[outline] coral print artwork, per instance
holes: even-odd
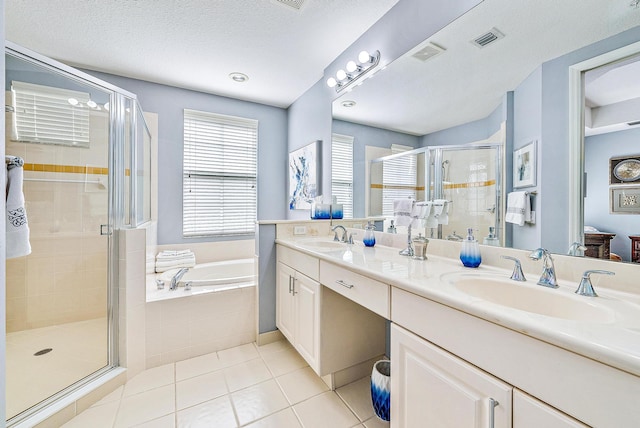
[[[320,141],[316,141],[289,154],[289,209],[310,209],[311,202],[318,194],[319,171]]]

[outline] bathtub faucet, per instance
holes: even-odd
[[[183,277],[182,276],[190,269],[186,268],[181,268],[171,279],[170,286],[170,290],[174,290],[177,288],[179,280]]]

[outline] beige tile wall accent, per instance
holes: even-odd
[[[147,303],[146,312],[146,369],[177,361],[256,341],[256,291],[254,286],[244,288]]]

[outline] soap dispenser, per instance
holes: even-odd
[[[390,225],[387,230],[387,233],[397,233],[397,230],[394,223],[394,220],[391,220],[390,223]]]
[[[460,254],[460,259],[465,267],[477,268],[481,263],[481,257],[479,245],[477,241],[474,237],[472,228],[467,228],[468,234],[466,238],[462,243]]]
[[[495,227],[489,227],[489,234],[488,236],[484,238],[483,243],[485,245],[496,246],[500,246],[499,239],[496,237],[495,232]]]
[[[376,243],[374,231],[375,231],[375,226],[372,222],[368,222],[367,227],[366,225],[365,230],[363,238],[363,242],[365,246],[369,247],[373,247]]]

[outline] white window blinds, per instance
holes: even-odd
[[[185,109],[184,114],[183,216],[183,237],[222,235],[254,234],[257,206],[256,188],[257,166],[257,136],[258,122],[254,120]]]
[[[91,99],[88,93],[57,88],[16,81],[13,81],[11,89],[13,94],[14,110],[14,136],[17,141],[89,147],[89,108],[86,103]]]
[[[354,137],[337,134],[332,134],[331,165],[331,172],[332,196],[337,198],[338,202],[343,204],[343,214],[344,218],[353,218],[353,147]]]
[[[383,216],[387,216],[391,217],[394,215],[393,208],[393,200],[411,198],[415,200],[417,195],[417,156],[412,156],[402,156],[384,161],[383,172]],[[392,155],[413,149],[410,147],[396,145],[392,145]]]

